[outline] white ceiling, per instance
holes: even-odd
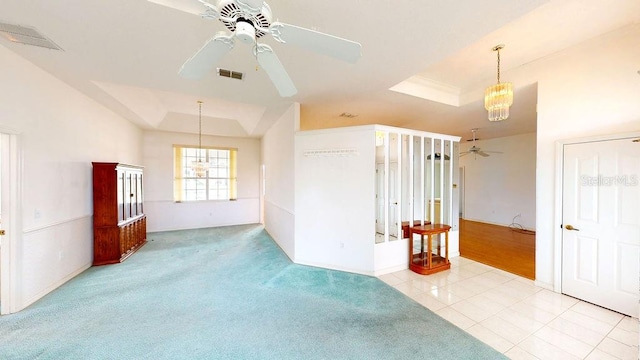
[[[211,75],[201,80],[186,80],[177,75],[179,67],[215,33],[224,29],[224,24],[142,0],[0,0],[0,22],[36,27],[65,51],[58,51],[12,43],[2,38],[0,44],[15,52],[143,128],[194,133],[198,131],[198,100],[203,100],[203,132],[207,134],[260,137],[293,101],[301,103],[302,127],[306,129],[377,123],[470,137],[470,128],[480,128],[479,138],[492,138],[536,131],[536,83],[514,83],[516,91],[510,119],[499,123],[489,123],[482,102],[483,88],[495,82],[496,58],[490,48],[503,42],[501,81],[509,81],[509,71],[593,37],[640,21],[640,0],[433,0],[334,0],[314,1],[268,0],[274,19],[357,41],[362,44],[362,58],[355,64],[345,63],[265,38],[260,40],[273,47],[298,89],[298,94],[291,98],[281,98],[264,72],[257,67],[250,48],[239,44],[217,66],[245,73],[245,79],[241,81]],[[417,94],[433,100],[388,90],[406,79]],[[339,116],[343,111],[359,115],[350,119]],[[173,0],[198,6],[198,0]],[[458,105],[447,105],[432,99],[453,103]]]

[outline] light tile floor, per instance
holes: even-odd
[[[451,258],[452,266],[450,270],[426,276],[417,274],[408,269],[380,276],[380,279],[434,312],[512,359],[590,359],[640,359],[638,350],[639,324],[638,320],[534,285],[533,281],[512,274],[462,257]]]

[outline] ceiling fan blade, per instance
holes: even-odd
[[[482,151],[477,151],[476,153],[481,156],[486,157],[490,156],[490,155]]]
[[[162,5],[167,7],[185,12],[196,15],[202,14],[204,10],[203,6],[195,1],[191,0],[146,0],[154,4]]]
[[[257,44],[254,50],[256,54],[260,66],[264,69],[282,97],[290,97],[296,94],[297,90],[291,79],[271,47],[265,44]]]
[[[190,79],[197,79],[201,78],[211,71],[217,62],[234,47],[234,38],[223,33],[219,33],[213,37],[197,52],[188,60],[184,63],[179,72],[182,77]]]
[[[272,35],[279,42],[291,44],[322,54],[351,63],[355,63],[361,56],[361,44],[353,41],[293,25],[277,22],[273,22],[269,28]]]
[[[461,157],[469,154],[471,152],[467,151],[465,152],[461,152],[459,155],[459,157]]]

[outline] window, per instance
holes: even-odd
[[[237,196],[236,175],[236,159],[237,149],[213,148],[202,148],[174,145],[174,201],[236,200]],[[198,177],[191,165],[199,159],[208,164],[207,170],[204,176]]]

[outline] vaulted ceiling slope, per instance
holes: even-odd
[[[360,42],[363,55],[354,65],[291,46],[286,46],[266,37],[260,40],[273,48],[298,89],[298,93],[289,99],[280,97],[267,75],[258,65],[248,46],[239,44],[219,62],[218,67],[245,73],[243,81],[220,77],[214,72],[198,80],[188,80],[177,75],[181,65],[214,34],[225,29],[222,23],[142,0],[0,0],[0,22],[34,27],[60,47],[62,51],[13,43],[2,37],[0,44],[30,61],[143,128],[192,133],[197,132],[197,100],[203,100],[203,130],[205,134],[260,137],[294,101],[302,104],[302,128],[317,128],[378,123],[467,136],[473,127],[489,127],[481,100],[482,88],[495,82],[495,54],[489,49],[499,43],[507,44],[502,53],[503,81],[508,81],[509,69],[513,69],[577,43],[638,21],[640,4],[637,0],[492,0],[420,1],[410,0],[300,1],[268,0],[274,19]],[[535,108],[537,89],[535,83],[515,83],[516,93],[511,119],[484,133],[488,138],[535,131]],[[405,84],[418,87],[412,96],[388,89]],[[198,0],[171,0],[175,2],[205,8]],[[342,112],[357,114],[352,118],[339,117]],[[442,103],[443,95],[455,102]]]

